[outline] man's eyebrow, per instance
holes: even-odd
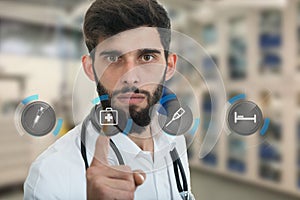
[[[161,54],[161,51],[158,49],[151,49],[145,48],[147,49],[140,49],[139,52],[141,54],[151,54],[152,53]]]
[[[122,52],[117,50],[110,50],[106,51],[102,51],[99,55],[100,56],[118,56],[122,55]]]
[[[121,51],[115,50],[110,50],[106,51],[102,51],[99,55],[100,56],[121,56],[123,53]],[[152,53],[161,54],[161,51],[158,49],[152,49],[147,48],[143,49],[140,49],[138,50],[139,54],[150,54]]]

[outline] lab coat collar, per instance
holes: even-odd
[[[176,141],[175,143],[176,136],[171,136],[163,132],[159,125],[158,120],[158,115],[155,115],[152,120],[150,125],[152,136],[154,143],[154,156],[157,160],[163,157],[167,154],[176,146]],[[120,133],[110,137],[114,142],[122,154],[125,153],[131,154],[131,156],[135,157],[143,152],[128,136],[120,132]],[[99,135],[96,130],[92,125],[90,121],[87,126],[86,135],[86,148],[88,155],[89,153],[88,159],[89,163],[90,163],[94,154],[96,141]]]

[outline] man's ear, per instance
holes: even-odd
[[[83,56],[82,57],[82,65],[86,75],[88,76],[90,80],[95,81],[94,73],[93,72],[92,59],[89,55],[85,55]]]
[[[177,56],[176,54],[172,53],[171,52],[168,56],[167,68],[166,77],[166,81],[172,78],[176,70]]]

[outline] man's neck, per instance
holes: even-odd
[[[150,126],[146,126],[148,127],[141,133],[130,133],[128,136],[141,150],[146,151],[153,152],[154,150],[154,145],[152,136]]]

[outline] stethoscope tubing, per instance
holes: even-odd
[[[177,188],[179,192],[180,193],[188,191],[188,186],[186,177],[184,169],[176,148],[174,146],[174,149],[170,151],[170,155],[173,161],[173,164],[174,172],[176,180]],[[96,107],[93,107],[91,112],[85,119],[82,124],[81,131],[80,139],[81,141],[80,143],[82,159],[83,159],[85,165],[85,169],[86,171],[89,167],[89,166],[87,158],[86,141],[86,132],[89,121],[91,121],[93,125],[98,132],[101,132],[101,128],[96,125],[93,118],[94,118],[94,108],[96,111]],[[113,150],[117,158],[119,165],[123,165],[125,164],[122,156],[119,150],[116,145],[113,141],[114,140],[110,139],[110,146]],[[181,176],[182,182],[182,186],[180,180],[179,171]]]

